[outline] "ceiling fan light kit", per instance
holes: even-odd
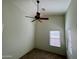
[[[37,11],[35,17],[25,16],[26,17],[35,19],[31,21],[33,22],[37,20],[40,22],[42,21],[40,20],[48,20],[48,18],[40,17],[39,6],[40,1],[38,0],[37,1]]]

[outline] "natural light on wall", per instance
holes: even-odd
[[[60,35],[60,31],[50,31],[50,42],[49,40],[50,46],[61,47]]]
[[[71,36],[71,32],[72,31],[68,30],[68,35],[69,39],[68,40],[68,49],[71,55],[72,55],[72,45]]]

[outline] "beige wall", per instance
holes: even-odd
[[[65,45],[64,32],[64,25],[65,27],[64,23],[64,19],[65,21],[64,15],[59,15],[61,16],[51,16],[49,17],[49,21],[42,21],[42,23],[37,22],[36,27],[36,36],[35,40],[36,44],[35,42],[35,47],[41,49],[45,50],[56,53],[62,55],[66,55],[65,50]],[[49,31],[54,31],[52,30],[57,30],[61,32],[61,47],[59,48],[49,46]]]
[[[76,5],[77,4],[77,1],[76,0],[71,0],[71,3],[66,14],[66,17],[65,18],[66,18],[66,20],[65,23],[66,25],[65,25],[65,32],[66,32],[66,41],[67,41],[67,55],[68,55],[68,59],[77,59],[77,5]],[[70,40],[68,35],[68,31],[70,31],[71,32],[71,48],[69,48],[69,45],[68,42],[70,43]],[[72,50],[72,53],[69,52]],[[73,48],[71,49],[71,48]]]
[[[2,19],[3,23],[4,26],[2,27],[4,27],[2,35],[3,35],[2,41],[3,47],[2,46],[3,50],[3,59],[20,59],[18,58],[24,55],[24,54],[28,52],[32,49],[34,48],[34,31],[35,27],[34,26],[35,24],[31,22],[31,19],[29,19],[25,18],[26,12],[25,12],[17,7],[15,4],[13,4],[12,0],[2,0],[3,2],[2,1],[3,5],[3,12],[2,10],[3,14],[3,18],[2,16],[3,20]]]
[[[22,56],[26,53],[30,51],[30,50],[34,48],[34,41],[35,43],[35,48],[43,49],[48,51],[63,55],[66,55],[65,49],[66,51],[65,45],[64,32],[64,28],[65,27],[66,37],[66,41],[70,40],[69,39],[68,35],[68,31],[71,31],[72,45],[72,56],[69,52],[68,44],[67,46],[67,50],[68,58],[71,59],[77,59],[76,54],[77,49],[76,44],[77,43],[76,40],[77,42],[76,37],[77,33],[76,29],[77,31],[76,25],[77,27],[76,23],[77,25],[76,20],[77,22],[76,17],[76,13],[77,15],[76,11],[77,7],[76,9],[76,0],[72,0],[71,3],[70,7],[69,8],[67,13],[66,14],[66,18],[65,16],[66,20],[65,22],[66,24],[64,27],[64,20],[65,20],[64,17],[63,15],[57,16],[51,16],[49,17],[49,21],[44,21],[41,23],[37,23],[35,26],[35,24],[31,22],[30,23],[31,19],[28,19],[24,17],[24,16],[28,13],[24,11],[23,8],[21,10],[19,5],[19,7],[14,4],[13,3],[14,0],[13,1],[11,0],[3,0],[3,15],[2,19],[3,18],[2,22],[4,26],[3,27],[3,40],[2,38],[3,48],[2,46],[3,50],[3,57],[4,55],[3,59],[17,59]],[[58,48],[49,46],[49,31],[53,31],[51,30],[57,30],[61,31],[61,44],[62,44],[61,48]],[[35,41],[34,40],[34,30],[36,34]]]

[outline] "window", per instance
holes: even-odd
[[[54,46],[59,47],[61,46],[60,37],[60,31],[50,31],[50,42],[49,40],[50,46]]]

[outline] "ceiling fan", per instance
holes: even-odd
[[[34,17],[26,16],[25,17],[31,18],[35,19],[31,21],[33,22],[37,20],[40,22],[42,21],[40,20],[48,20],[48,18],[40,17],[39,6],[40,1],[38,0],[37,1],[37,11],[35,16]]]

